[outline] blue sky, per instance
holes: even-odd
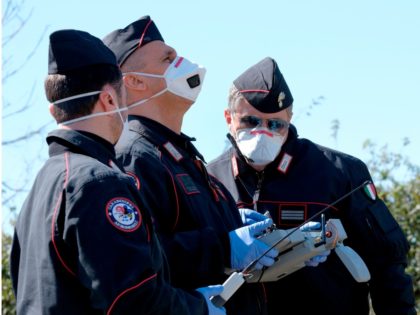
[[[166,42],[184,56],[205,66],[207,71],[201,95],[184,119],[183,132],[198,139],[196,144],[208,162],[224,150],[227,130],[222,113],[226,106],[227,92],[232,81],[247,68],[267,56],[276,59],[294,97],[295,122],[300,136],[364,159],[369,157],[362,149],[363,141],[369,139],[380,146],[387,145],[391,151],[407,155],[413,163],[420,165],[420,100],[418,95],[420,88],[420,2],[415,0],[389,1],[370,0],[338,1],[334,0],[302,1],[219,1],[128,1],[91,1],[26,0],[22,16],[33,10],[29,22],[15,39],[3,49],[3,59],[12,55],[11,66],[20,64],[36,44],[46,26],[48,29],[35,54],[22,70],[3,85],[3,98],[16,104],[25,101],[33,87],[32,108],[21,115],[3,120],[3,140],[11,139],[51,120],[43,90],[43,81],[47,72],[48,34],[58,29],[73,28],[83,30],[101,38],[116,28],[121,28],[144,15],[150,15],[160,30]],[[21,187],[23,182],[29,182],[22,188],[29,189],[36,173],[48,155],[44,135],[12,147],[2,147],[3,178],[14,187]],[[340,121],[337,138],[332,137],[332,125],[335,120]],[[325,97],[321,104],[310,110],[311,101],[321,96]],[[20,208],[24,195],[15,201],[16,208]],[[404,138],[409,138],[410,145],[403,147]],[[7,114],[10,108],[4,108],[3,115]],[[56,126],[51,123],[47,132]],[[309,109],[312,115],[305,114]]]

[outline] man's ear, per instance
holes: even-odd
[[[105,86],[103,91],[99,94],[99,99],[97,103],[101,106],[103,111],[105,112],[109,111],[114,110],[117,105],[116,100],[115,92],[113,88],[109,85]]]
[[[126,74],[125,76],[124,74],[123,80],[124,84],[127,89],[139,90],[142,91],[146,89],[146,84],[142,77],[141,77],[138,75]]]
[[[224,111],[224,115],[226,122],[226,123],[230,125],[232,121],[232,117],[230,109],[225,109]]]
[[[54,104],[50,103],[49,108],[50,113],[54,118],[55,116],[55,108]]]
[[[290,122],[293,116],[293,103],[291,106],[286,109],[288,116],[287,114],[289,121]]]

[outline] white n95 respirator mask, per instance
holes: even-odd
[[[285,139],[285,137],[277,133],[273,133],[266,128],[256,128],[252,129],[241,129],[236,132],[236,144],[243,155],[249,160],[250,164],[258,166],[264,166],[272,162],[277,157],[281,150],[282,145]]]
[[[167,85],[167,89],[172,93],[192,101],[196,100],[201,90],[203,80],[204,80],[206,69],[182,57],[176,57],[175,59],[168,68],[165,72],[164,75]]]
[[[167,91],[184,98],[195,102],[201,90],[203,80],[205,76],[206,70],[205,68],[182,57],[177,56],[168,67],[163,75],[138,72],[129,72],[123,74],[135,74],[148,77],[163,78],[165,79],[167,88],[157,94],[160,95]],[[130,106],[136,105],[140,105],[138,104],[133,104]],[[158,96],[156,94],[152,97]]]

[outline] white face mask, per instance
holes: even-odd
[[[166,82],[167,87],[151,97],[132,104],[128,108],[142,104],[147,101],[162,94],[167,91],[184,98],[195,102],[201,90],[203,80],[204,80],[206,69],[203,67],[191,62],[185,58],[177,56],[162,75],[138,72],[130,72],[124,73],[124,75],[131,74],[146,76],[147,77],[164,78]]]
[[[63,126],[95,117],[107,115],[114,113],[118,113],[119,116],[123,124],[124,125],[127,119],[127,117],[124,118],[121,113],[122,112],[127,110],[127,107],[121,108],[117,105],[117,109],[110,111],[104,112],[94,113],[77,118],[63,122],[59,124]],[[99,94],[104,91],[95,91],[91,92],[79,94],[59,100],[56,101],[52,103],[52,104],[56,105],[68,101],[75,99],[81,98],[94,95]],[[113,98],[114,97],[110,94],[111,98]]]
[[[236,142],[239,149],[244,156],[249,159],[250,164],[258,166],[265,166],[274,160],[280,152],[283,143],[285,139],[285,137],[277,133],[273,133],[266,128],[257,128],[259,127],[251,129],[241,129],[236,132]]]

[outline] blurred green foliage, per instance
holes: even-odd
[[[420,237],[420,166],[411,164],[408,159],[401,154],[389,152],[387,146],[380,147],[369,141],[364,142],[364,149],[368,151],[370,157],[367,163],[378,191],[379,196],[383,199],[402,228],[411,246],[408,256],[408,266],[406,272],[412,276],[413,282],[417,309],[420,310],[420,247],[419,243]]]
[[[16,314],[15,305],[15,298],[13,293],[11,280],[10,276],[9,265],[9,255],[11,246],[12,238],[11,236],[7,234],[2,231],[2,315],[9,315]]]

